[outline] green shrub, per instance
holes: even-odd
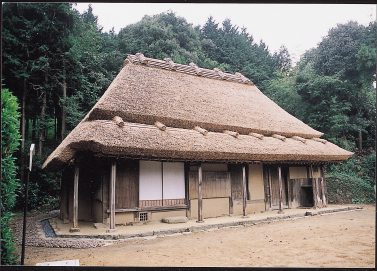
[[[330,203],[371,203],[375,202],[375,194],[374,190],[375,180],[375,152],[368,155],[360,156],[355,156],[348,160],[340,164],[329,166],[327,174],[328,199]]]
[[[1,141],[2,150],[1,173],[2,174],[1,191],[1,200],[0,204],[1,208],[1,217],[0,221],[1,227],[1,264],[16,264],[16,257],[13,237],[9,225],[10,220],[12,216],[11,212],[16,202],[16,192],[19,187],[19,181],[16,177],[17,171],[16,160],[13,155],[20,145],[19,120],[19,107],[17,99],[8,89],[3,89],[1,93],[2,123],[1,127],[2,143]]]

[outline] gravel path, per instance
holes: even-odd
[[[49,218],[58,216],[59,211],[55,210],[47,213],[41,213],[35,212],[29,213],[27,218],[26,235],[26,246],[40,247],[57,248],[91,248],[104,246],[115,243],[113,242],[115,241],[99,239],[71,238],[63,238],[47,237],[43,228],[50,225],[43,225],[43,221]],[[22,215],[14,218],[11,225],[17,245],[21,245],[22,239],[22,233],[23,219]],[[52,236],[55,234],[49,231],[47,236]]]

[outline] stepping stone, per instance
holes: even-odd
[[[93,223],[94,228],[98,229],[107,228],[107,226],[105,224],[101,223]]]
[[[184,216],[179,216],[175,217],[167,217],[162,219],[162,222],[165,223],[171,224],[184,223],[188,222],[188,218]]]

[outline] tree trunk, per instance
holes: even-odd
[[[63,59],[63,79],[62,90],[62,94],[63,102],[61,106],[61,140],[63,140],[65,136],[65,120],[66,116],[65,107],[65,102],[67,91],[66,76],[65,63]]]
[[[24,150],[25,144],[25,122],[26,118],[25,114],[26,102],[26,91],[27,93],[26,84],[26,79],[24,79],[23,85],[22,102],[22,106],[21,104],[22,109],[21,118],[21,134],[22,138],[21,145],[21,152],[25,151]]]
[[[45,118],[47,99],[47,94],[46,87],[42,92],[42,104],[40,116],[40,120],[39,139],[38,154],[41,158],[43,151],[43,143],[45,140]],[[45,83],[47,86],[47,72],[45,75]]]
[[[358,139],[359,143],[358,141],[359,145],[359,152],[363,151],[362,150],[362,132],[360,129],[358,133],[358,137],[359,141]]]

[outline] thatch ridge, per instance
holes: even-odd
[[[83,151],[87,150],[102,155],[139,157],[161,159],[177,159],[184,160],[193,159],[199,161],[227,161],[231,162],[252,161],[315,161],[320,162],[345,160],[353,154],[329,142],[325,144],[311,139],[306,140],[306,144],[291,138],[282,141],[276,138],[264,136],[263,140],[250,135],[240,135],[236,137],[225,133],[209,132],[204,135],[193,129],[187,129],[167,127],[165,132],[153,125],[124,122],[124,126],[120,127],[114,121],[102,120],[81,122],[55,151],[48,158],[42,167],[51,169],[59,167],[72,159],[77,151]]]
[[[129,54],[123,64],[126,65],[129,63],[138,64],[143,64],[151,67],[155,67],[179,72],[194,75],[205,77],[213,79],[224,80],[253,85],[254,85],[252,81],[240,73],[238,72],[234,74],[224,72],[217,68],[215,68],[212,70],[204,68],[199,67],[194,63],[191,62],[189,65],[174,63],[170,58],[166,58],[163,60],[155,59],[146,57],[141,53],[137,53],[134,55]]]

